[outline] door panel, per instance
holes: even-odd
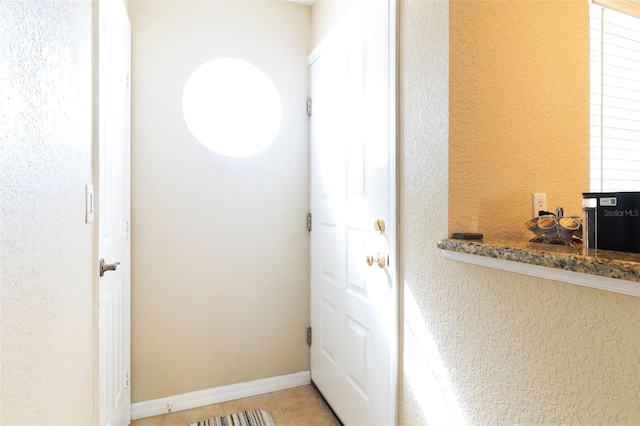
[[[130,249],[129,234],[130,212],[130,92],[129,88],[131,35],[129,23],[123,3],[119,0],[102,0],[98,3],[99,11],[99,92],[98,96],[99,114],[98,128],[99,138],[99,200],[98,211],[99,257],[109,264],[115,264],[115,270],[106,271],[99,279],[98,359],[99,369],[98,385],[99,421],[100,425],[128,425],[131,419],[130,410]]]
[[[369,303],[369,296],[367,291],[366,280],[365,278],[367,273],[366,263],[361,260],[366,259],[367,253],[366,245],[368,231],[361,229],[347,229],[347,259],[352,259],[356,261],[346,263],[347,273],[347,292],[353,297],[359,298],[365,303]]]
[[[371,0],[359,4],[359,12],[351,13],[351,18],[337,29],[321,45],[321,51],[311,59],[311,90],[313,102],[311,121],[311,207],[314,223],[311,234],[311,322],[314,336],[311,352],[311,369],[313,381],[345,425],[389,425],[395,423],[397,298],[394,263],[395,216],[394,121],[390,99],[394,86],[391,63],[394,63],[390,26],[391,2],[384,0]],[[381,218],[387,225],[382,233],[374,230],[374,222]]]

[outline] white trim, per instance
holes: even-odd
[[[446,250],[441,250],[442,257],[448,259],[522,274],[579,285],[632,296],[640,297],[640,283],[636,282],[565,270],[493,258],[477,255]]]
[[[168,413],[168,407],[171,407],[172,412],[180,411],[257,395],[258,395],[311,384],[311,378],[309,370],[291,374],[213,388],[157,399],[135,403],[131,405],[131,419],[135,420]]]
[[[389,115],[388,122],[388,136],[389,140],[388,159],[388,183],[389,187],[388,200],[389,229],[388,233],[389,249],[389,254],[393,260],[389,262],[389,270],[394,290],[393,296],[394,322],[391,335],[389,337],[390,374],[392,390],[390,413],[395,425],[399,423],[398,405],[399,395],[399,365],[400,305],[398,278],[399,261],[397,243],[397,225],[398,221],[397,216],[398,209],[397,196],[397,154],[398,150],[397,119],[398,114],[397,89],[397,41],[398,37],[397,26],[397,0],[389,0],[388,55],[388,77],[389,81],[388,108]]]
[[[294,3],[301,4],[307,6],[313,6],[316,0],[285,0]]]
[[[640,18],[640,0],[592,0],[591,3],[596,4],[600,6],[612,9],[622,13],[624,13],[634,17]]]

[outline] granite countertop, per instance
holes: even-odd
[[[630,281],[640,282],[640,253],[628,253],[599,250],[591,255],[583,255],[581,249],[537,243],[485,239],[483,240],[469,240],[445,239],[438,242],[438,248],[446,250],[529,264]]]

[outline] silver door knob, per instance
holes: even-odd
[[[112,263],[114,264],[109,264],[105,263],[104,259],[100,259],[100,277],[102,277],[106,271],[115,271],[120,263],[118,262]]]

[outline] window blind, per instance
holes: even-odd
[[[591,56],[590,60],[591,100],[591,139],[590,143],[591,163],[591,191],[640,191],[640,19],[629,15],[591,4],[590,17]]]

